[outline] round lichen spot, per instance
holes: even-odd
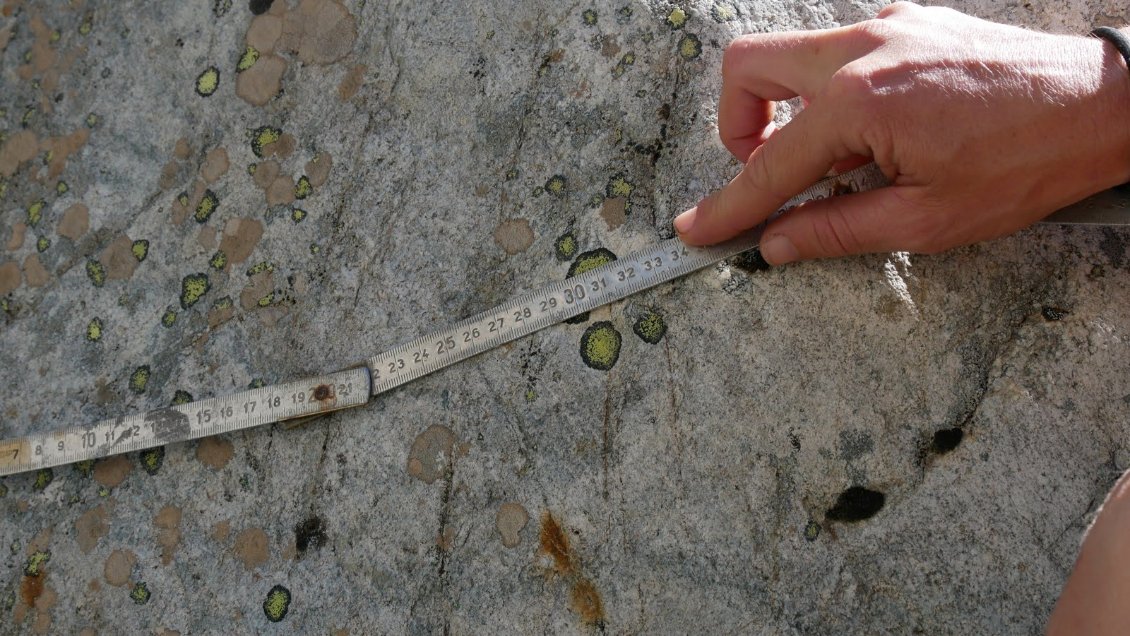
[[[88,324],[86,330],[86,339],[92,342],[97,342],[101,340],[103,333],[103,323],[101,319],[95,316]]]
[[[554,244],[556,257],[563,261],[571,259],[576,254],[578,246],[576,239],[572,233],[565,233],[556,239]]]
[[[256,174],[258,168],[258,164],[252,163],[247,165],[247,171],[248,175],[253,176]]]
[[[311,243],[309,248],[312,255],[317,255],[320,253],[321,249],[319,245],[315,243]]]
[[[151,476],[156,475],[159,471],[163,463],[165,456],[165,446],[160,446],[142,451],[139,457],[140,463],[145,472]]]
[[[39,491],[44,490],[53,480],[54,477],[52,468],[44,468],[37,471],[33,484],[33,489]]]
[[[78,34],[85,36],[90,34],[92,30],[93,24],[93,17],[91,14],[87,14],[81,23],[78,29]]]
[[[86,266],[86,272],[89,279],[95,287],[101,287],[104,285],[106,278],[106,274],[105,267],[97,260],[92,259],[87,261]]]
[[[679,29],[684,26],[688,18],[686,12],[680,8],[674,8],[668,15],[665,22],[673,29]]]
[[[211,258],[209,261],[209,265],[214,269],[219,270],[223,269],[227,263],[227,255],[222,251],[217,251]]]
[[[143,365],[134,370],[129,379],[129,389],[136,394],[144,394],[150,377],[150,367],[147,365]]]
[[[712,15],[716,21],[721,22],[731,21],[737,18],[737,13],[734,7],[728,4],[720,3],[714,6],[712,10]]]
[[[306,218],[307,214],[305,210],[298,208],[294,208],[291,215],[293,222],[297,224],[301,222]]]
[[[592,9],[587,9],[582,14],[582,19],[584,24],[588,26],[593,26],[597,24],[598,15],[596,11]]]
[[[45,201],[41,200],[37,200],[29,205],[27,209],[27,225],[34,227],[39,223],[42,218],[42,211],[45,205]]]
[[[806,525],[803,531],[804,540],[811,542],[816,540],[820,534],[821,528],[819,524],[813,521],[809,521]]]
[[[134,240],[131,246],[131,251],[133,255],[138,262],[141,262],[145,260],[148,254],[150,244],[148,240],[141,239],[141,240]]]
[[[183,207],[187,208],[189,204],[189,196],[186,192],[182,192],[177,195],[177,202]]]
[[[272,622],[278,622],[284,619],[288,612],[291,599],[291,593],[287,588],[281,585],[275,585],[268,593],[263,605],[263,610],[268,620]]]
[[[161,318],[162,325],[167,328],[171,328],[176,323],[177,317],[177,312],[172,307],[168,307]]]
[[[296,199],[305,199],[313,192],[313,188],[307,176],[306,175],[302,175],[297,182],[294,189],[294,194]]]
[[[667,330],[667,326],[661,315],[649,310],[633,324],[633,330],[639,338],[650,344],[658,344],[664,336]]]
[[[31,554],[25,563],[24,572],[25,575],[34,577],[42,575],[42,566],[48,562],[51,556],[50,551],[46,550],[37,550]]]
[[[583,334],[580,343],[580,354],[586,365],[597,370],[608,371],[615,365],[619,357],[622,341],[620,334],[609,321],[601,321],[590,326]]]
[[[547,180],[543,189],[553,195],[560,197],[565,193],[567,185],[567,179],[562,175],[554,175]]]
[[[37,251],[41,253],[46,251],[51,245],[51,241],[47,237],[39,236],[36,242],[36,247]]]
[[[632,194],[635,186],[632,182],[628,181],[623,174],[616,174],[610,178],[606,186],[606,195],[610,198],[615,198],[619,197],[626,198]]]
[[[64,181],[61,180],[57,182],[55,190],[58,195],[63,195],[69,191],[69,185]]]
[[[282,133],[281,129],[268,126],[264,126],[253,131],[251,146],[254,153],[257,157],[262,158],[264,146],[277,142],[281,137]]]
[[[268,261],[261,261],[247,270],[246,275],[249,276],[253,276],[260,273],[267,272],[274,272],[274,265]]]
[[[142,605],[148,603],[151,597],[151,593],[148,588],[146,583],[142,582],[137,582],[131,590],[129,595],[135,604]]]
[[[99,122],[99,116],[94,113],[89,113],[85,119],[85,123],[88,128],[93,128],[97,126]]]
[[[217,90],[220,77],[220,72],[214,65],[207,68],[197,77],[195,87],[197,94],[206,97],[210,96]]]
[[[616,260],[616,255],[606,248],[597,248],[597,249],[581,253],[574,261],[570,267],[567,274],[567,279],[580,275]]]
[[[681,38],[678,44],[678,51],[680,56],[687,60],[692,60],[698,58],[702,52],[702,43],[696,35],[688,33]]]
[[[258,61],[260,54],[258,50],[253,47],[248,45],[237,64],[236,68],[237,72],[242,72],[249,69]]]
[[[182,288],[180,298],[180,303],[183,309],[188,309],[201,299],[210,289],[210,283],[207,275],[203,273],[198,273],[185,276],[182,280]]]
[[[205,223],[211,216],[218,206],[219,200],[213,191],[207,188],[200,202],[196,207],[193,218],[199,223]]]
[[[175,392],[171,404],[174,406],[185,404],[193,401],[193,396],[186,391],[177,389]]]

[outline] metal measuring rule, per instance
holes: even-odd
[[[728,242],[705,248],[687,247],[677,237],[563,281],[523,295],[448,328],[421,337],[369,358],[364,366],[101,421],[93,424],[0,441],[0,476],[90,460],[298,418],[305,418],[368,403],[370,397],[570,318],[695,271],[758,246],[762,228],[758,228]],[[885,186],[888,181],[873,163],[840,175],[822,180],[790,200],[777,214],[805,202]]]

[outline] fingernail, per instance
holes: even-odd
[[[777,234],[764,238],[760,243],[760,250],[763,257],[766,261],[773,265],[783,265],[795,261],[799,259],[799,253],[791,241],[784,235]]]
[[[697,211],[697,206],[684,212],[675,218],[673,222],[675,230],[680,234],[685,234],[690,231],[694,223]]]

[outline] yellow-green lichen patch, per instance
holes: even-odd
[[[86,272],[89,279],[95,287],[101,287],[104,285],[106,278],[106,271],[104,265],[96,259],[89,259],[86,264]]]
[[[89,113],[85,119],[85,125],[89,128],[93,128],[97,126],[100,120],[98,115],[94,113]]]
[[[76,462],[73,466],[74,470],[84,477],[90,477],[92,474],[95,461],[92,459]]]
[[[582,14],[582,20],[585,25],[589,26],[593,26],[597,24],[598,14],[595,10],[591,9],[586,9]]]
[[[51,555],[49,550],[36,550],[30,555],[25,564],[24,571],[24,575],[35,577],[39,576],[42,572],[42,566],[50,560]]]
[[[131,590],[129,595],[135,604],[142,605],[148,603],[151,597],[151,593],[148,588],[146,583],[142,582],[137,582]]]
[[[92,342],[97,342],[101,340],[103,333],[103,323],[101,319],[95,316],[88,324],[86,330],[86,339]]]
[[[620,334],[609,321],[602,321],[594,324],[587,329],[582,336],[580,343],[580,354],[586,365],[594,369],[604,371],[610,370],[617,362],[620,352],[622,341]]]
[[[7,182],[0,180],[0,200],[4,200],[2,199],[5,198],[7,192],[8,186]],[[0,137],[0,143],[3,143],[3,139]]]
[[[136,394],[142,394],[145,392],[151,373],[149,365],[142,365],[135,369],[131,375],[129,381],[129,389]]]
[[[224,268],[228,261],[227,255],[222,251],[217,251],[211,258],[209,261],[209,265],[214,269],[220,270]]]
[[[261,388],[266,385],[266,381],[262,378],[255,378],[248,384],[248,389],[256,389]]]
[[[822,527],[814,521],[809,521],[804,528],[803,533],[805,540],[811,542],[816,540],[819,536]]]
[[[148,240],[141,239],[133,241],[131,245],[131,251],[135,259],[139,262],[143,262],[147,257],[150,245]]]
[[[211,96],[217,90],[220,78],[220,71],[214,66],[210,66],[203,71],[197,78],[195,84],[195,89],[198,95],[205,97]]]
[[[253,151],[256,156],[260,158],[264,158],[263,147],[279,141],[281,137],[282,133],[281,129],[269,126],[263,126],[253,131],[251,145]]]
[[[562,175],[554,175],[547,180],[543,189],[551,194],[558,197],[562,196],[565,192],[567,187],[567,179]]]
[[[612,74],[614,78],[618,78],[624,75],[629,67],[633,66],[636,58],[633,52],[629,52],[624,54],[619,62],[612,68]]]
[[[182,206],[187,208],[189,204],[190,200],[189,196],[186,192],[182,192],[177,195],[177,202]]]
[[[32,227],[34,227],[39,223],[42,218],[42,212],[46,202],[42,200],[37,200],[29,205],[27,209],[27,224]]]
[[[177,390],[175,392],[171,404],[174,406],[185,404],[193,401],[193,396],[189,393],[183,390]]]
[[[52,482],[54,477],[53,470],[50,468],[43,468],[36,472],[35,478],[33,484],[33,489],[39,491],[43,490]]]
[[[687,13],[682,9],[677,7],[668,14],[665,22],[673,29],[679,29],[684,26],[688,18]]]
[[[248,70],[258,61],[260,54],[258,50],[252,46],[248,45],[237,64],[236,71],[241,72]]]
[[[165,455],[165,446],[161,446],[145,450],[140,453],[139,458],[140,464],[147,474],[151,475],[156,475],[163,463]]]
[[[6,496],[8,492],[8,489],[6,485],[2,483],[0,483],[0,498],[2,498]]]
[[[302,175],[296,184],[294,190],[294,195],[296,199],[305,199],[313,192],[313,188],[308,177],[306,175]]]
[[[567,277],[569,278],[583,274],[611,262],[617,259],[616,255],[606,248],[599,248],[579,254],[568,270]]]
[[[619,197],[626,198],[631,195],[635,187],[634,183],[627,180],[623,174],[617,174],[610,178],[606,186],[606,195],[611,198]]]
[[[196,273],[185,276],[182,280],[182,288],[180,296],[180,303],[183,309],[187,309],[194,305],[203,296],[210,290],[210,282],[207,275],[203,273]]]
[[[533,403],[536,399],[537,395],[535,390],[531,388],[528,388],[525,393],[525,399],[527,403]]]
[[[46,251],[51,245],[51,241],[47,237],[39,236],[36,242],[36,247],[37,251],[41,253]]]
[[[683,59],[690,60],[698,58],[702,52],[702,45],[700,40],[696,35],[688,33],[681,38],[678,44],[678,50],[679,54]]]
[[[87,14],[83,19],[78,28],[78,34],[85,36],[90,34],[92,30],[93,26],[93,14]]]
[[[576,239],[572,233],[565,233],[557,238],[554,244],[556,257],[563,261],[571,259],[576,254],[578,246]]]
[[[663,318],[659,314],[652,311],[648,311],[633,324],[633,330],[640,339],[650,344],[658,344],[664,336],[667,330],[667,326]]]
[[[294,223],[300,223],[306,218],[307,214],[305,210],[298,208],[294,208],[292,211],[291,217]]]
[[[320,253],[321,249],[319,245],[315,243],[311,243],[310,247],[310,251],[312,255],[317,255]]]
[[[259,298],[257,301],[257,305],[260,307],[268,307],[274,302],[275,296],[274,292],[272,291]]]
[[[177,318],[177,312],[172,307],[168,307],[161,317],[161,322],[164,327],[169,328],[175,325]]]
[[[268,620],[272,622],[278,622],[284,619],[288,612],[291,599],[291,593],[287,588],[281,585],[275,585],[268,593],[263,605],[263,610]]]
[[[218,206],[219,202],[218,198],[212,190],[206,189],[201,200],[196,207],[193,218],[199,223],[205,223],[215,211]]]
[[[64,181],[61,180],[57,182],[55,190],[58,195],[63,195],[69,191],[69,185]]]
[[[247,276],[253,276],[265,272],[274,272],[274,265],[268,261],[262,261],[251,267],[246,272]]]
[[[715,4],[712,10],[712,15],[717,22],[726,22],[731,21],[737,18],[737,12],[733,6],[725,3],[718,3],[720,4]]]

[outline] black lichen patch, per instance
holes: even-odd
[[[616,364],[621,350],[622,338],[610,321],[600,321],[590,326],[583,334],[580,343],[580,354],[585,364],[591,368],[603,371],[608,371]]]
[[[218,206],[219,200],[216,194],[208,188],[204,193],[203,197],[196,207],[193,217],[198,223],[206,223]]]
[[[143,582],[137,582],[131,590],[129,595],[135,604],[144,605],[148,603],[151,597],[151,593],[148,589],[147,584]]]
[[[249,10],[255,15],[260,15],[268,11],[271,7],[273,3],[273,0],[249,0]]]
[[[140,452],[139,460],[142,467],[146,473],[152,476],[157,474],[162,466],[166,452],[164,446],[160,446]]]
[[[564,322],[571,325],[581,324],[589,320],[590,316],[590,312],[586,311],[571,318],[566,319]]]
[[[295,526],[296,546],[299,553],[304,553],[309,549],[316,549],[324,546],[327,540],[326,530],[326,526],[323,520],[319,517],[315,515],[306,519]]]
[[[954,428],[938,430],[934,434],[930,449],[935,453],[940,454],[945,454],[957,448],[963,439],[964,435],[964,431],[960,428]]]
[[[1059,321],[1065,318],[1070,312],[1067,310],[1062,308],[1051,306],[1046,306],[1042,308],[1041,313],[1043,317],[1046,321]]]
[[[229,12],[232,6],[232,0],[214,0],[212,7],[213,14],[217,18],[221,18]]]
[[[772,266],[763,258],[759,249],[755,248],[741,253],[729,259],[730,264],[733,266],[750,273],[769,270]]]
[[[210,283],[207,275],[203,273],[198,273],[185,276],[182,280],[182,289],[180,297],[180,303],[183,309],[188,309],[199,301],[210,289]]]
[[[826,518],[831,521],[848,522],[857,522],[871,518],[881,510],[885,503],[885,497],[883,493],[858,486],[852,486],[844,491],[838,496],[835,504],[826,511]]]
[[[658,344],[667,332],[667,326],[662,316],[652,311],[648,311],[633,324],[633,330],[640,339],[650,344]]]
[[[698,58],[702,52],[702,44],[700,40],[696,35],[688,33],[681,38],[678,44],[678,52],[681,57],[686,60],[692,60]]]
[[[288,612],[291,599],[291,592],[285,587],[281,585],[275,585],[269,592],[263,604],[263,610],[268,620],[272,622],[280,622],[285,618]]]

